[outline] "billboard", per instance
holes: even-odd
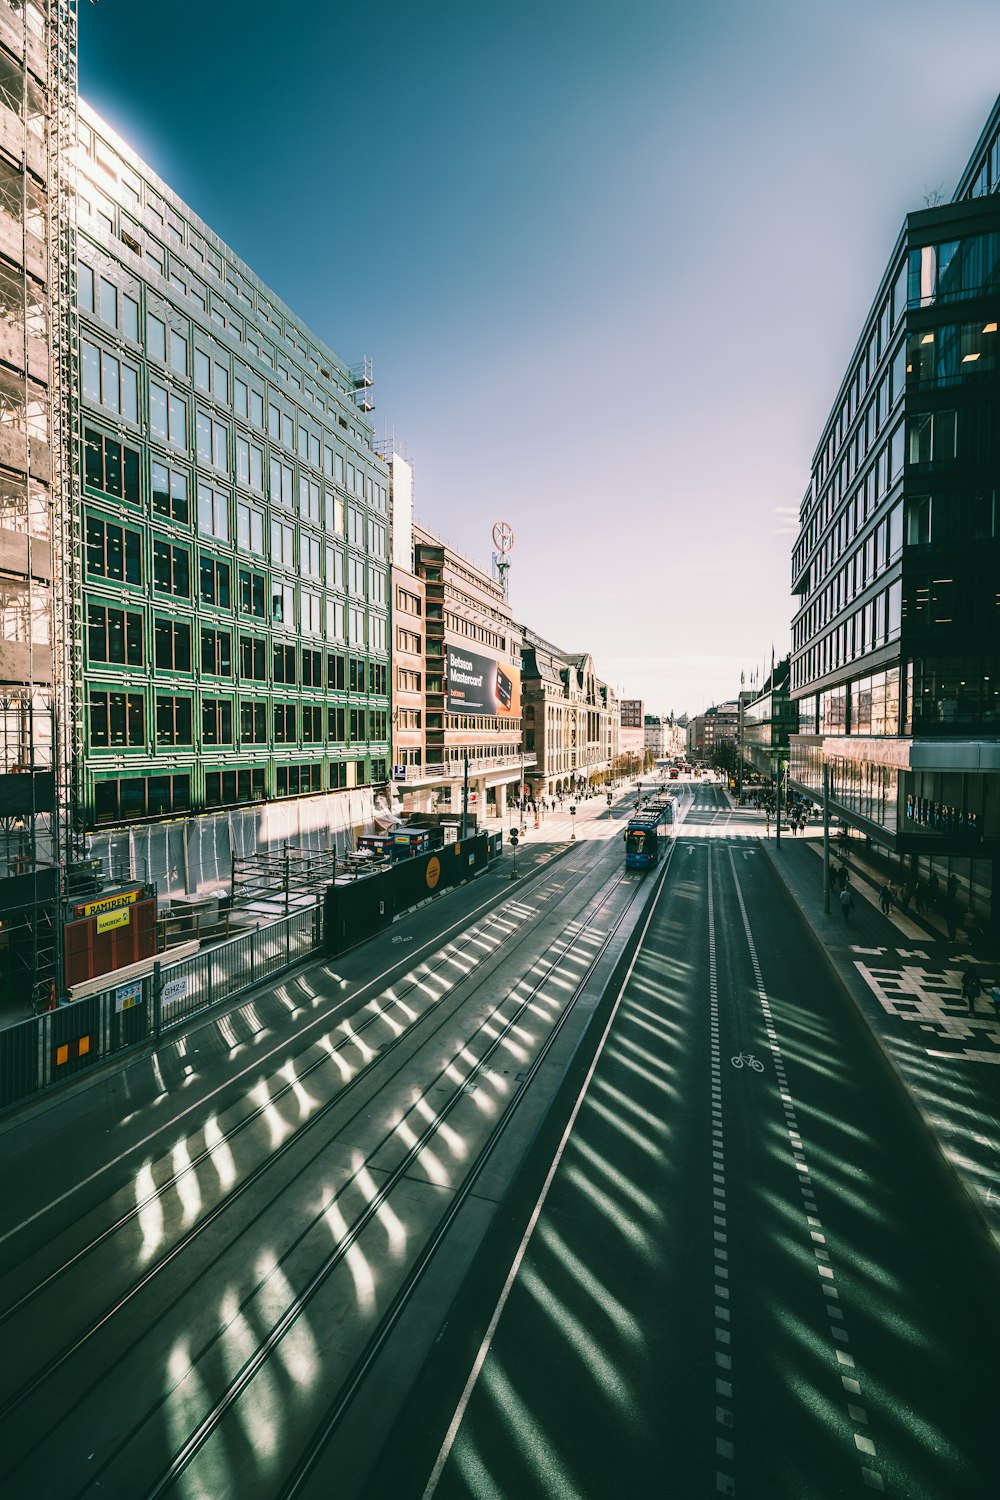
[[[498,717],[520,718],[521,710],[520,670],[509,662],[470,651],[465,647],[446,642],[447,666],[447,686],[446,711],[450,713]]]

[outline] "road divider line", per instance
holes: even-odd
[[[716,1493],[735,1497],[733,1421],[732,1343],[728,1254],[728,1222],[726,1193],[720,1036],[719,1031],[718,982],[713,887],[712,845],[708,847],[708,937],[709,951],[711,1148],[712,1164],[714,1338],[715,1386],[715,1422]]]
[[[831,1349],[845,1394],[850,1397],[861,1397],[862,1391],[855,1360],[848,1348],[850,1341],[839,1302],[840,1296],[814,1189],[770,1005],[764,982],[733,855],[729,849],[731,869],[764,1022],[768,1045],[772,1054],[793,1164],[798,1177],[810,1247],[813,1253],[827,1312]],[[867,1435],[868,1412],[859,1402],[850,1400],[846,1402],[847,1419],[853,1430],[855,1449],[860,1456],[872,1459],[877,1457],[876,1443]],[[862,1463],[861,1474],[866,1487],[883,1492],[885,1487],[880,1471]]]

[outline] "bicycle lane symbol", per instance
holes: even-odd
[[[752,1054],[742,1052],[731,1058],[731,1063],[734,1068],[741,1069],[746,1065],[753,1071],[760,1073],[764,1071],[764,1064]]]

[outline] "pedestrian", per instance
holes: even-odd
[[[900,909],[905,915],[909,915],[909,907],[913,892],[913,887],[912,882],[901,882],[899,898],[898,902]]]
[[[847,867],[842,865],[838,868],[836,876],[839,889],[841,893],[845,890],[848,884],[849,874]]]
[[[917,915],[922,915],[924,910],[925,896],[923,883],[918,877],[913,881],[912,888],[912,898]]]
[[[880,890],[879,895],[879,902],[883,915],[888,916],[890,912],[892,903],[892,893],[890,884],[886,882]]]
[[[849,886],[845,884],[841,889],[839,898],[845,921],[848,922],[850,912],[854,905],[853,894]]]
[[[975,1001],[979,994],[981,988],[979,979],[974,968],[970,964],[965,970],[962,977],[962,993],[967,1002],[969,1015],[975,1015]]]
[[[945,905],[945,909],[944,913],[948,934],[949,941],[955,941],[957,932],[958,914],[958,907],[957,902],[949,901]]]
[[[992,1001],[997,1019],[1000,1020],[1000,978],[993,980],[990,991],[990,997]]]
[[[939,889],[939,881],[936,872],[932,871],[928,878],[927,885],[926,900],[928,908],[933,912],[937,909]],[[950,904],[954,904],[953,899]]]

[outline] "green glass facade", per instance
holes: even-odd
[[[85,744],[81,790],[86,827],[97,829],[371,785],[386,780],[389,739],[388,470],[376,451],[365,411],[368,382],[337,359],[86,107],[81,105],[77,241],[80,368],[79,442],[81,529],[79,620],[85,666],[77,697]]]

